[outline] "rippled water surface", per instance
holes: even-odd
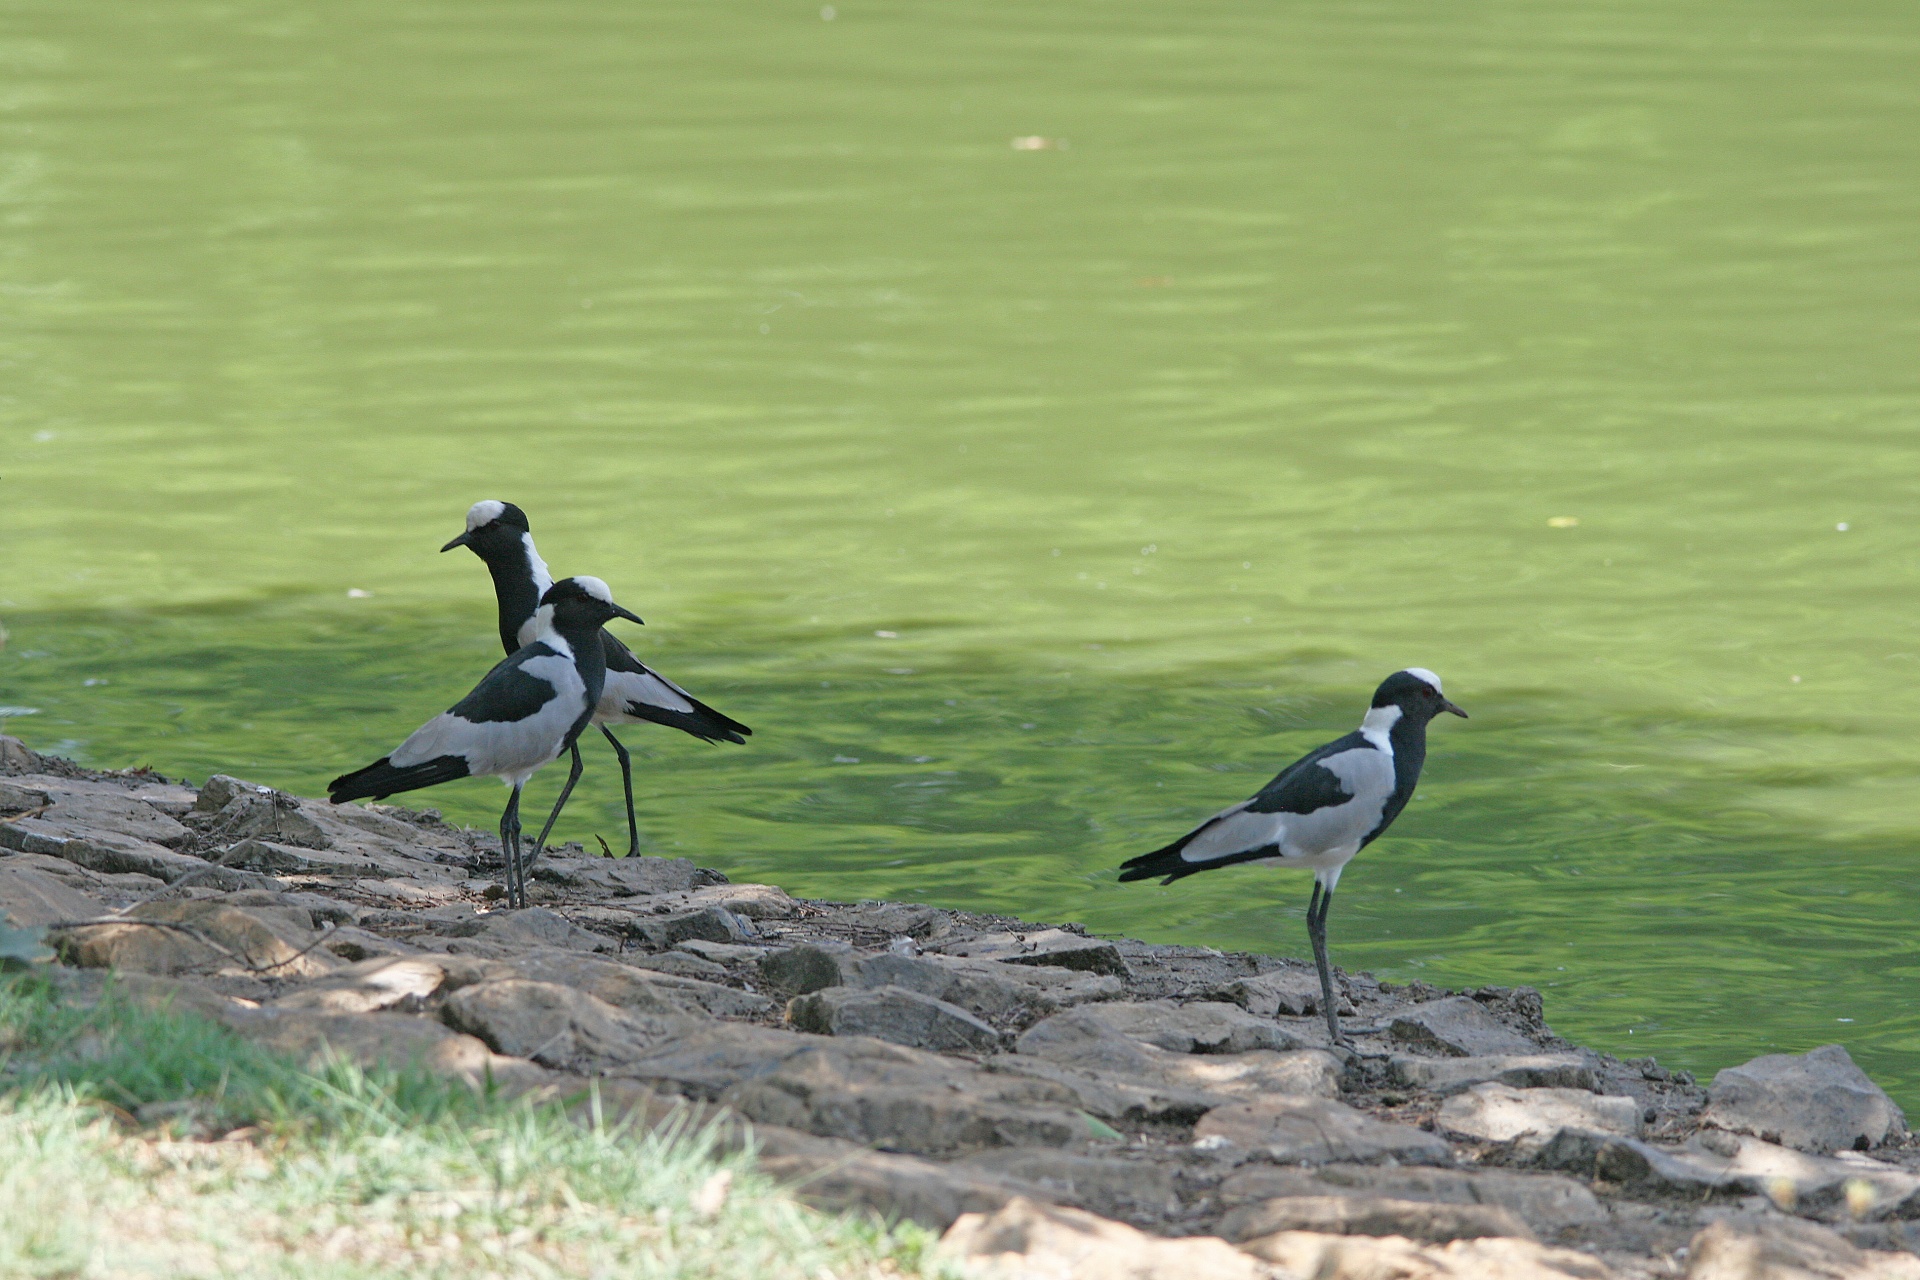
[[[40,707],[8,730],[100,766],[241,774],[310,793],[456,699],[495,657],[487,577],[470,555],[435,553],[478,497],[520,502],[557,571],[601,574],[651,625],[626,631],[643,656],[760,731],[745,749],[632,727],[649,847],[812,894],[1004,909],[1148,938],[1302,952],[1305,878],[1243,868],[1160,887],[1115,884],[1110,867],[1250,791],[1300,751],[1352,726],[1380,677],[1409,662],[1435,667],[1474,720],[1439,724],[1417,801],[1344,877],[1331,928],[1336,959],[1400,979],[1538,984],[1566,1034],[1698,1069],[1835,1040],[1919,1105],[1920,639],[1915,636],[1920,172],[1920,15],[1909,5],[1702,4],[1146,3],[801,3],[17,3],[0,35],[0,704]],[[562,838],[620,840],[617,772],[599,747]],[[421,800],[490,823],[500,788],[474,780]]]

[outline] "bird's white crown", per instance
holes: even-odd
[[[1438,693],[1444,693],[1441,678],[1435,673],[1425,668],[1413,667],[1405,669],[1406,673],[1411,675],[1427,683]]]
[[[466,528],[469,533],[498,519],[504,512],[506,504],[498,500],[484,500],[474,504],[467,513]]]
[[[613,600],[610,588],[602,579],[590,576],[575,576],[573,580],[586,594],[604,603],[611,604]]]

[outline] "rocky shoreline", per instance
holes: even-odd
[[[506,1090],[636,1113],[648,1123],[718,1122],[814,1204],[871,1209],[945,1230],[949,1249],[999,1273],[1055,1277],[1314,1277],[1319,1280],[1920,1277],[1920,1148],[1894,1104],[1837,1048],[1760,1058],[1702,1085],[1649,1059],[1623,1061],[1564,1041],[1546,1025],[1538,991],[1492,987],[1461,993],[1338,974],[1352,1051],[1329,1043],[1312,966],[1280,958],[1090,937],[1079,929],[906,904],[801,901],[770,885],[735,884],[684,859],[584,857],[575,846],[535,866],[529,909],[502,910],[497,837],[394,806],[334,807],[219,775],[198,790],[142,771],[92,772],[0,735],[0,910],[14,926],[41,926],[57,960],[38,964],[72,1001],[97,1000],[110,978],[131,998],[196,1011],[281,1052],[421,1066]]]

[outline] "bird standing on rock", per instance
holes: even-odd
[[[616,617],[639,623],[640,618],[614,603],[608,585],[595,577],[575,577],[554,584],[537,600],[526,643],[495,666],[466,697],[419,728],[385,758],[328,783],[330,802],[384,797],[471,776],[498,776],[512,789],[500,826],[509,907],[526,906],[525,877],[580,773],[579,755],[575,750],[573,771],[529,857],[521,859],[519,805],[523,787],[535,772],[575,745],[600,700],[607,676],[599,629]]]
[[[1425,759],[1427,725],[1442,711],[1466,718],[1466,713],[1443,696],[1440,677],[1423,668],[1409,668],[1389,676],[1377,689],[1358,730],[1318,748],[1286,768],[1251,799],[1222,811],[1170,845],[1122,864],[1121,882],[1163,876],[1163,885],[1198,872],[1243,863],[1314,870],[1316,880],[1306,918],[1322,990],[1322,1006],[1334,1043],[1347,1044],[1338,1023],[1326,945],[1326,919],[1336,884],[1346,863],[1387,829],[1411,798]]]
[[[679,729],[703,741],[744,743],[752,729],[710,707],[641,662],[620,640],[603,631],[601,637],[606,666],[606,682],[592,718],[616,753],[621,768],[629,833],[628,855],[638,854],[639,841],[629,752],[609,728],[611,724],[651,722]],[[526,643],[536,606],[553,579],[535,548],[526,514],[514,504],[486,499],[473,505],[466,516],[466,531],[441,547],[442,553],[464,545],[484,561],[495,584],[501,645],[509,655]],[[572,746],[574,777],[582,769],[577,744]]]

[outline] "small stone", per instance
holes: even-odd
[[[1600,1095],[1576,1089],[1546,1088],[1517,1089],[1495,1082],[1481,1084],[1446,1100],[1435,1119],[1441,1128],[1470,1137],[1499,1143],[1530,1138],[1544,1142],[1565,1127],[1637,1137],[1642,1132],[1641,1104],[1633,1097]]]
[[[1474,1057],[1531,1054],[1537,1052],[1537,1046],[1495,1019],[1477,1002],[1466,996],[1455,996],[1416,1005],[1396,1016],[1389,1027],[1392,1038],[1420,1049],[1458,1057]]]
[[[1826,1045],[1802,1055],[1770,1054],[1718,1072],[1711,1085],[1702,1123],[1735,1132],[1757,1135],[1778,1135],[1778,1141],[1800,1150],[1819,1153],[1874,1147],[1906,1131],[1905,1117],[1898,1106],[1855,1065],[1841,1045]]]
[[[216,813],[224,809],[237,797],[245,795],[270,796],[273,792],[273,788],[239,779],[229,775],[217,774],[212,776],[200,790],[194,806],[195,811],[208,814]]]
[[[0,734],[0,773],[13,774],[34,774],[42,772],[48,767],[47,758],[34,751],[17,738],[10,735]]]
[[[1452,1152],[1441,1138],[1409,1126],[1381,1121],[1329,1098],[1275,1095],[1216,1109],[1200,1119],[1194,1130],[1196,1139],[1223,1138],[1236,1151],[1255,1155],[1280,1163],[1372,1162],[1390,1159],[1403,1163],[1447,1163]]]
[[[269,791],[265,793],[239,792],[222,808],[203,822],[209,840],[226,843],[249,839],[311,850],[325,850],[332,847],[331,839],[316,821],[304,813],[296,799],[283,793]]]
[[[798,1030],[829,1035],[866,1035],[915,1048],[947,1053],[990,1053],[1001,1047],[1002,1033],[955,1005],[899,987],[860,988],[830,987],[795,998],[788,1008],[788,1022]]]
[[[822,942],[802,944],[768,953],[759,960],[759,970],[763,980],[776,989],[801,995],[846,983],[859,959],[849,944]]]
[[[709,906],[694,910],[657,915],[639,915],[632,917],[628,928],[631,935],[644,939],[648,945],[661,950],[669,949],[682,941],[694,939],[736,944],[746,942],[754,936],[754,930],[745,918],[719,906]]]

